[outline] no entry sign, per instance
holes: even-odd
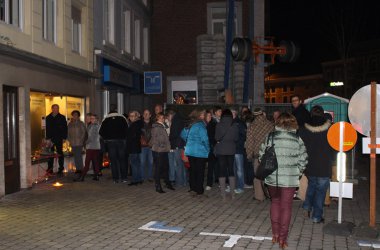
[[[342,151],[346,151],[350,150],[355,146],[357,139],[357,133],[356,131],[350,123],[346,122],[338,122],[331,126],[328,131],[327,138],[330,146],[337,151],[340,151],[340,135],[342,132],[343,140],[343,147]],[[341,123],[343,126],[343,128],[341,128]]]

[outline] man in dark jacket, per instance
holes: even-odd
[[[168,155],[169,159],[169,178],[171,182],[175,182],[179,186],[185,186],[187,181],[186,180],[186,173],[185,169],[184,164],[181,158],[181,151],[184,147],[184,142],[180,136],[181,132],[184,127],[184,123],[182,117],[177,113],[173,110],[168,110],[166,113],[168,121],[170,122],[170,127],[169,140],[171,145],[171,149]]]
[[[128,185],[133,185],[142,184],[143,182],[142,166],[140,161],[141,147],[141,136],[143,125],[143,120],[139,119],[139,115],[137,111],[131,111],[128,116],[130,123],[128,130],[127,137],[127,151],[129,155],[130,165],[131,165],[133,181]]]
[[[99,133],[105,143],[110,158],[111,166],[112,176],[114,183],[118,183],[120,178],[119,173],[120,171],[122,182],[127,182],[127,166],[125,158],[126,146],[126,140],[127,136],[128,124],[126,118],[122,115],[118,114],[116,110],[112,110],[106,117],[103,121],[100,128]]]
[[[323,217],[323,207],[327,189],[328,189],[332,170],[332,163],[334,155],[334,151],[329,145],[327,139],[327,133],[331,123],[330,121],[324,118],[324,109],[320,106],[314,106],[311,110],[311,118],[310,123],[305,123],[305,127],[299,130],[299,134],[303,141],[306,147],[308,155],[308,163],[306,167],[305,174],[308,179],[308,185],[305,199],[303,206],[306,215],[309,217],[312,210],[312,219],[314,223],[319,223],[324,221]]]
[[[59,162],[58,174],[61,175],[64,169],[63,141],[67,138],[68,129],[66,119],[63,115],[59,113],[59,105],[53,103],[52,107],[52,111],[46,118],[46,139],[50,139],[54,145],[52,151],[54,151],[54,146],[58,155],[58,164]],[[54,158],[49,158],[48,165],[47,174],[53,174],[53,168]]]
[[[302,103],[300,98],[298,95],[294,95],[291,97],[292,109],[292,114],[296,117],[298,125],[300,128],[304,127],[305,122],[306,123],[309,123],[310,119],[310,114],[309,112]]]

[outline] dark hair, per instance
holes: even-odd
[[[75,113],[76,114],[78,115],[78,118],[80,116],[80,112],[77,110],[73,110],[71,113],[72,117]]]
[[[310,112],[310,114],[313,118],[315,116],[324,117],[324,109],[320,106],[318,105],[314,105],[316,106],[313,106]]]
[[[90,116],[94,115],[90,112],[85,114],[87,115],[85,116]]]
[[[230,109],[224,109],[222,112],[222,113],[221,117],[230,116],[232,117],[232,113]]]
[[[300,100],[301,100],[300,96],[297,94],[292,95],[290,97],[290,101],[295,97],[296,97]]]
[[[215,106],[213,109],[214,114],[217,110],[222,110],[222,107],[220,106]]]
[[[164,117],[165,116],[163,112],[158,112],[160,113],[157,113],[155,117],[155,121],[158,121],[159,116],[160,117]]]

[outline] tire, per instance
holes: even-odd
[[[231,55],[234,61],[247,61],[251,58],[252,50],[252,45],[251,41],[247,38],[235,38],[232,43],[231,50]]]
[[[286,54],[284,55],[278,55],[277,57],[280,62],[289,63],[295,62],[298,58],[300,54],[300,50],[298,46],[292,41],[281,41],[279,47],[281,47],[285,48],[286,52]]]

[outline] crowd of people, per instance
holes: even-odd
[[[155,105],[153,116],[148,108],[141,113],[134,110],[126,114],[120,114],[113,109],[100,124],[95,114],[87,114],[85,124],[79,120],[80,114],[78,110],[72,111],[72,118],[67,126],[63,123],[58,104],[52,105],[52,112],[47,118],[47,139],[51,139],[56,145],[56,150],[61,150],[61,141],[67,137],[72,147],[78,176],[73,181],[84,181],[91,162],[94,170],[93,180],[99,180],[103,154],[107,153],[110,160],[112,178],[114,183],[127,183],[131,186],[140,185],[146,182],[154,182],[157,193],[165,193],[163,186],[171,191],[178,187],[189,186],[189,191],[193,197],[200,197],[213,188],[218,188],[222,200],[226,200],[227,196],[231,199],[249,189],[254,189],[253,195],[256,200],[261,201],[271,197],[271,216],[273,243],[278,243],[282,249],[287,247],[287,239],[293,200],[298,188],[305,189],[306,195],[302,206],[305,212],[305,217],[310,218],[316,223],[323,222],[323,206],[331,174],[333,151],[328,145],[326,134],[332,122],[331,117],[327,117],[321,106],[314,106],[309,114],[298,95],[291,97],[292,113],[276,110],[270,120],[262,108],[251,110],[244,106],[241,110],[227,109],[217,106],[210,110],[194,109],[187,119],[174,110],[163,110],[162,105]],[[266,147],[274,145],[279,168],[262,181],[254,177]],[[305,187],[300,186],[300,179],[303,174],[307,177],[309,184]],[[85,163],[83,167],[82,154],[83,146],[86,150]],[[63,168],[63,159],[59,159],[59,174]],[[48,172],[53,170],[50,162]]]

